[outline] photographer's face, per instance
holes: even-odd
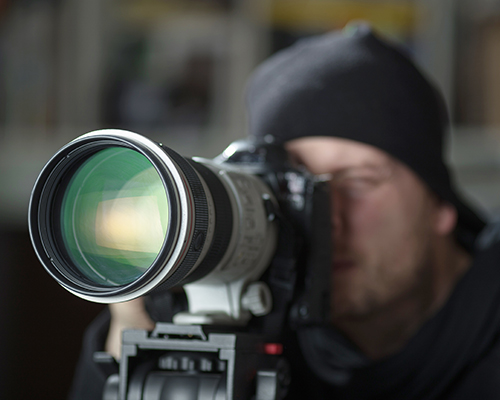
[[[371,146],[344,139],[320,137],[310,137],[289,141],[287,147],[293,158],[316,174],[329,174],[331,178],[332,202],[333,254],[332,273],[332,310],[334,321],[371,316],[403,304],[419,307],[423,302],[430,301],[434,290],[433,264],[436,256],[435,239],[444,233],[440,217],[444,207],[411,170],[385,153]]]

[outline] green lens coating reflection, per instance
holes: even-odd
[[[106,286],[118,286],[131,283],[143,274],[152,264],[161,250],[167,231],[169,220],[169,205],[165,188],[158,173],[149,160],[139,152],[124,147],[111,147],[95,153],[81,165],[71,179],[65,191],[61,207],[61,229],[64,246],[72,261],[81,273],[95,283]]]

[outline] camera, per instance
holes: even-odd
[[[329,276],[331,251],[328,185],[305,170],[292,166],[283,145],[268,138],[255,138],[234,142],[215,159],[185,158],[166,146],[129,131],[108,129],[91,132],[77,138],[58,151],[43,168],[32,191],[29,212],[29,227],[33,246],[44,268],[65,289],[86,300],[102,303],[124,302],[140,296],[158,296],[173,288],[182,287],[186,295],[188,308],[173,317],[174,325],[159,324],[154,333],[124,332],[124,346],[135,347],[130,353],[144,353],[134,361],[125,356],[121,363],[118,383],[106,398],[169,399],[161,394],[163,389],[152,390],[146,397],[130,397],[131,377],[137,375],[132,369],[144,370],[144,382],[152,379],[152,371],[160,365],[181,365],[183,360],[194,368],[172,368],[158,381],[171,382],[176,375],[197,376],[201,386],[206,385],[208,373],[223,377],[215,392],[201,390],[188,398],[233,399],[233,393],[239,393],[238,398],[266,398],[256,381],[266,382],[264,371],[275,371],[273,385],[284,385],[282,358],[262,350],[286,329],[306,324],[324,324],[329,318]],[[232,343],[235,360],[220,359],[221,348],[212,351],[220,356],[203,357],[208,353],[201,344],[213,340]],[[195,387],[178,377],[175,381],[185,389]],[[272,398],[281,398],[284,390],[279,389]],[[156,367],[146,368],[147,360],[153,360]],[[207,364],[220,366],[214,369],[201,367]],[[249,370],[243,373],[239,365]]]

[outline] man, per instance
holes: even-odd
[[[272,57],[257,69],[249,85],[248,104],[251,136],[267,136],[284,143],[296,163],[304,165],[313,173],[330,175],[332,198],[333,261],[331,306],[333,326],[305,327],[290,335],[286,350],[293,367],[293,376],[289,399],[497,399],[500,395],[500,271],[497,264],[500,246],[484,234],[480,243],[477,238],[484,226],[482,220],[458,198],[442,157],[443,137],[448,123],[441,96],[397,46],[381,40],[366,27],[361,27],[304,40]],[[150,328],[152,321],[144,310],[142,299],[130,304],[114,305],[106,348],[119,358],[119,331],[126,327]],[[107,331],[107,320],[86,340],[94,340],[93,350],[99,350],[98,331],[103,337]],[[83,390],[83,374],[75,385],[75,393]]]

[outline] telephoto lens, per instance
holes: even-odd
[[[103,303],[123,302],[158,290],[181,285],[198,284],[195,297],[201,297],[197,304],[191,305],[194,314],[204,307],[209,312],[231,314],[217,298],[228,284],[238,292],[228,295],[240,297],[251,283],[259,279],[272,257],[276,247],[277,229],[269,214],[269,203],[276,204],[272,191],[255,175],[209,160],[184,158],[171,149],[135,133],[121,130],[99,130],[81,136],[60,149],[43,168],[34,186],[30,202],[29,225],[32,242],[41,263],[57,282],[72,293],[87,300]]]

